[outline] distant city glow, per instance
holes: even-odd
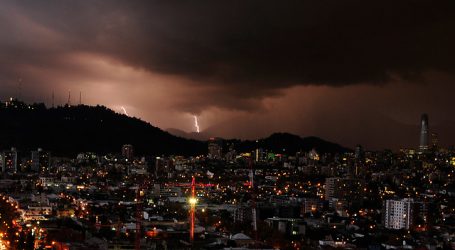
[[[199,133],[200,133],[200,129],[198,121],[198,117],[195,115],[193,115],[194,119],[194,125],[196,129],[196,132]]]

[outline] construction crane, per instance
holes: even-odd
[[[252,204],[252,223],[253,229],[257,239],[257,224],[256,207],[256,203],[255,190],[254,181],[253,162],[251,158],[250,157],[249,164],[250,169],[249,172],[249,182],[250,186],[249,186],[251,194]]]
[[[192,244],[194,240],[194,236],[195,218],[195,208],[197,201],[196,195],[195,192],[195,186],[196,186],[195,182],[195,178],[193,175],[191,185],[191,195],[189,199],[190,209],[190,241]]]
[[[192,185],[199,188],[211,187],[215,187],[216,185],[212,183],[204,184],[206,183],[194,183],[194,185],[191,181],[191,183],[165,183],[165,186],[168,187],[184,187],[188,188],[193,186]],[[194,177],[193,178],[194,180]]]
[[[165,186],[170,187],[184,187],[192,189],[190,195],[188,199],[189,209],[189,223],[190,227],[189,234],[190,242],[192,243],[194,242],[195,216],[196,205],[198,201],[197,198],[196,191],[196,187],[202,188],[213,187],[215,186],[215,184],[209,183],[208,184],[204,183],[196,183],[195,176],[192,176],[192,179],[191,183],[166,183]]]
[[[117,222],[118,223],[103,224],[99,221],[99,217],[100,216],[96,215],[95,220],[95,226],[97,230],[100,230],[102,228],[110,228],[114,229],[115,227],[116,232],[116,236],[119,237],[120,235],[121,228],[123,227],[123,223],[120,221],[120,217]]]
[[[142,197],[141,192],[144,192],[141,190],[142,189],[138,187],[136,195],[136,228],[135,233],[136,231],[135,238],[135,248],[136,250],[140,250],[141,231],[142,215]]]

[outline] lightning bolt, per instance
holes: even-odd
[[[197,116],[195,115],[193,115],[194,119],[194,125],[196,129],[196,132],[199,133],[200,133],[200,129]]]
[[[126,110],[124,106],[121,106],[121,108],[123,111],[125,115],[129,116],[129,115]]]

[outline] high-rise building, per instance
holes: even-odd
[[[221,138],[210,138],[208,142],[208,158],[213,159],[221,159],[222,157],[222,146],[223,142]]]
[[[160,157],[156,157],[155,164],[154,173],[155,171],[155,178],[158,179],[158,174],[162,172],[163,171],[161,171],[164,166],[164,159]]]
[[[364,161],[365,153],[361,145],[356,145],[355,150],[355,160],[358,161],[362,162]]]
[[[8,172],[13,173],[17,172],[18,156],[17,151],[15,148],[11,148],[11,149],[12,150],[3,152],[0,157],[1,162],[0,163],[2,172]]]
[[[127,159],[133,159],[134,155],[134,150],[132,145],[128,144],[122,146],[122,156],[126,158]]]
[[[1,172],[4,172],[5,170],[5,157],[3,153],[0,153],[0,168]]]
[[[397,229],[395,230],[404,229],[409,229],[412,225],[413,219],[412,221],[413,215],[413,203],[414,203],[413,199],[407,198],[402,199],[397,199],[385,200],[383,206],[384,211],[383,214],[383,219],[384,227],[388,229]]]
[[[228,145],[228,151],[225,156],[226,161],[233,161],[235,158],[237,154],[236,153],[235,146],[234,148],[234,143],[232,143]]]
[[[31,169],[36,172],[45,173],[49,172],[50,164],[50,153],[42,150],[43,149],[39,148],[35,151],[31,151]]]
[[[421,119],[421,123],[420,140],[419,149],[420,151],[424,151],[428,150],[429,146],[429,132],[428,115],[426,114],[422,114]]]
[[[335,197],[335,192],[337,185],[338,182],[340,182],[340,178],[339,178],[333,177],[335,178],[326,178],[325,185],[325,198],[326,200],[330,200],[330,199]]]

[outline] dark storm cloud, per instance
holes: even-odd
[[[429,69],[453,70],[455,13],[454,1],[362,1],[358,0],[342,1],[317,1],[148,1],[144,2],[108,1],[41,1],[19,2],[18,10],[36,22],[63,36],[67,51],[71,49],[107,53],[126,63],[151,70],[225,82],[303,83],[307,82],[332,84],[379,81],[385,80],[390,72],[410,75]]]
[[[418,82],[422,81],[421,74],[428,71],[454,72],[455,45],[455,2],[450,0],[436,1],[424,1],[406,0],[398,1],[326,0],[296,1],[6,1],[0,16],[0,27],[5,31],[0,39],[3,67],[1,76],[26,75],[28,66],[69,70],[65,56],[72,53],[88,53],[100,55],[125,65],[152,72],[180,76],[196,84],[214,88],[194,98],[195,106],[190,103],[175,104],[188,110],[197,112],[204,106],[210,105],[236,109],[256,108],[261,98],[280,94],[277,90],[291,86],[305,84],[339,86],[362,83],[367,84],[386,83],[392,75]]]
[[[6,0],[0,3],[0,99],[12,96],[20,96],[27,101],[45,101],[50,104],[53,92],[57,104],[65,103],[71,89],[74,103],[80,90],[83,94],[83,102],[87,104],[104,104],[118,111],[123,106],[130,113],[163,128],[175,127],[189,131],[193,129],[193,114],[199,115],[201,128],[220,136],[254,138],[278,131],[287,131],[303,135],[316,135],[351,146],[359,143],[378,148],[393,144],[397,147],[416,144],[418,139],[408,127],[417,122],[422,112],[430,113],[431,124],[440,124],[441,141],[453,144],[454,136],[444,120],[455,116],[451,101],[455,76],[455,0],[394,0],[376,1],[354,0],[315,0],[285,1],[251,0],[207,1],[119,1],[113,0],[74,1],[64,0],[42,1],[28,0],[20,1]]]

